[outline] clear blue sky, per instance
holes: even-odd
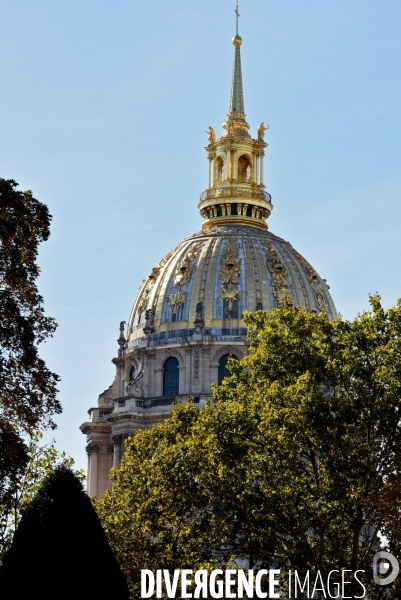
[[[48,204],[53,215],[52,238],[40,248],[40,287],[48,313],[56,318],[60,326],[53,340],[42,347],[42,356],[61,377],[60,396],[64,409],[55,435],[59,447],[75,457],[78,466],[86,466],[85,439],[78,429],[98,395],[112,383],[119,321],[127,319],[142,279],[181,239],[200,229],[201,220],[196,208],[199,194],[207,187],[206,130],[210,124],[219,134],[228,108],[235,25],[234,0],[173,1],[103,0],[3,0],[0,9],[0,53],[2,60],[0,94],[0,176],[17,180],[23,189],[32,189],[35,196]],[[401,1],[393,0],[241,0],[240,16],[245,109],[254,133],[261,120],[270,125],[266,160],[267,188],[275,203],[269,229],[292,243],[328,281],[337,309],[349,319],[368,307],[368,293],[380,292],[387,307],[401,296],[400,266],[401,197],[400,146],[401,134]]]

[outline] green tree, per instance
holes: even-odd
[[[89,498],[84,491],[81,481],[71,469],[64,464],[59,466],[45,478],[39,489],[24,509],[10,549],[5,556],[0,572],[0,597],[4,600],[24,600],[31,597],[52,600],[58,596],[80,600],[108,600],[112,598],[118,600],[125,600],[129,598],[127,585],[105,535]]]
[[[43,436],[42,432],[37,432],[27,443],[27,450],[28,460],[23,473],[13,485],[5,485],[9,492],[0,498],[0,561],[11,544],[15,532],[21,519],[23,510],[41,486],[43,480],[57,465],[60,461],[72,469],[75,461],[64,452],[60,452],[56,449],[54,440],[47,444],[39,445]],[[84,470],[75,471],[76,476],[83,482],[85,478]]]
[[[41,428],[55,427],[52,416],[61,412],[61,406],[56,397],[58,376],[48,370],[38,353],[38,345],[53,334],[56,326],[55,320],[44,315],[43,299],[38,292],[36,281],[39,274],[39,268],[36,262],[39,244],[48,239],[51,216],[46,205],[35,199],[30,191],[25,192],[17,191],[17,182],[0,178],[0,388],[0,497],[8,494],[24,471],[24,467],[28,460],[27,447],[24,440],[24,434],[30,436]]]
[[[139,569],[225,567],[240,557],[248,556],[252,568],[265,568],[274,561],[286,570],[320,570],[324,580],[332,569],[366,570],[365,583],[378,598],[398,595],[397,582],[390,587],[372,587],[372,558],[381,533],[387,537],[387,549],[396,553],[401,549],[400,509],[401,505],[401,303],[385,311],[377,296],[371,299],[372,310],[349,322],[339,317],[330,322],[325,314],[309,314],[293,306],[244,316],[249,328],[249,355],[242,360],[228,363],[233,375],[214,391],[214,400],[200,411],[191,404],[176,408],[170,420],[129,440],[120,468],[113,473],[114,489],[98,501],[98,510],[109,539],[138,598]]]

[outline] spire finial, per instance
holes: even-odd
[[[240,15],[239,16],[238,7],[238,0],[237,1],[237,3],[235,11],[236,15],[236,35],[238,35],[238,19]]]
[[[247,130],[250,126],[246,123],[245,116],[242,80],[241,63],[240,48],[242,43],[242,39],[238,33],[238,17],[239,19],[238,0],[235,11],[236,17],[236,33],[232,41],[235,48],[231,90],[229,110],[226,122],[223,126],[226,131],[226,135],[232,135],[236,136],[249,137]]]

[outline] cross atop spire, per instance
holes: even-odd
[[[237,4],[235,12],[236,14],[236,35],[238,35],[238,19],[240,15],[239,16],[238,7],[238,2],[237,0]]]
[[[236,18],[236,34],[232,40],[235,48],[231,90],[229,110],[226,122],[223,127],[226,129],[226,135],[239,135],[245,137],[249,137],[247,130],[249,126],[246,122],[245,116],[243,92],[242,77],[241,62],[240,47],[242,43],[242,39],[238,33],[238,20],[239,16],[238,3],[235,10]]]

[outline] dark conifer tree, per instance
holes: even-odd
[[[54,600],[58,598],[80,600],[128,600],[129,594],[126,582],[89,498],[85,492],[81,482],[68,466],[60,465],[47,477],[25,510],[9,551],[6,555],[0,573],[0,600],[25,600],[29,598],[40,598],[40,600]]]

